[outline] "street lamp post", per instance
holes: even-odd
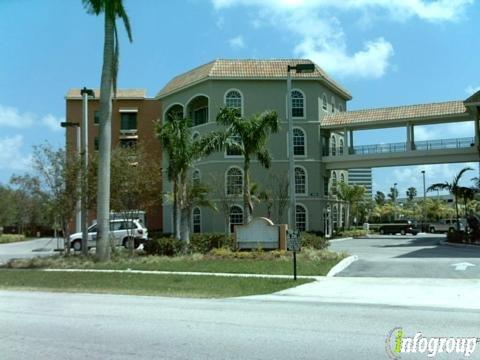
[[[289,188],[288,186],[290,204],[288,212],[289,216],[288,226],[289,230],[296,230],[296,212],[295,189],[295,173],[293,137],[293,128],[291,96],[292,86],[291,75],[291,71],[294,70],[298,73],[309,73],[314,72],[315,66],[312,62],[307,64],[298,64],[293,66],[289,65],[287,67],[287,110],[288,132],[288,146],[289,168]]]
[[[397,191],[397,183],[394,183],[393,192],[392,196],[393,196],[394,213],[394,220],[396,220],[396,207]]]
[[[85,87],[80,92],[82,99],[82,120],[81,129],[82,133],[81,140],[82,172],[83,178],[81,184],[82,184],[81,195],[81,209],[82,207],[81,216],[82,242],[82,255],[88,255],[88,225],[87,202],[87,195],[88,184],[87,180],[88,174],[88,97],[94,97],[94,91]]]
[[[71,127],[75,127],[76,137],[76,151],[79,157],[81,154],[81,145],[80,147],[81,137],[80,124],[77,122],[61,122],[61,127],[66,128]],[[75,232],[80,232],[81,230],[81,204],[80,199],[78,199],[76,204],[75,227]]]
[[[422,231],[425,231],[426,227],[425,228],[426,216],[426,191],[425,174],[425,170],[423,170],[421,171],[423,178],[423,218],[422,227]]]

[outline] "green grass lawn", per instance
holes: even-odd
[[[275,258],[226,258],[196,254],[189,256],[170,257],[152,256],[137,256],[130,258],[122,256],[105,263],[98,263],[92,258],[85,258],[78,256],[72,256],[66,259],[60,256],[51,258],[41,258],[30,260],[17,260],[7,266],[14,268],[66,268],[87,269],[146,270],[169,271],[211,272],[230,273],[264,274],[283,275],[289,275],[293,273],[292,254]],[[311,254],[299,254],[297,260],[298,275],[310,275],[319,276],[326,275],[330,269],[340,261],[345,255],[322,251]]]
[[[220,298],[273,293],[294,286],[300,285],[312,281],[310,280],[300,279],[296,281],[283,279],[246,278],[206,276],[162,275],[115,273],[85,273],[47,272],[36,270],[5,270],[0,270],[0,289],[36,290],[49,291],[99,293],[111,293],[137,295],[148,295],[203,298]]]

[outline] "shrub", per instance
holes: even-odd
[[[0,244],[5,243],[9,243],[22,241],[26,240],[24,235],[18,234],[2,234],[4,235],[0,235]]]
[[[179,254],[183,251],[184,247],[182,241],[179,240],[173,237],[160,237],[146,242],[144,246],[144,251],[149,255],[174,256]]]
[[[205,254],[209,252],[213,249],[225,248],[234,249],[234,244],[233,237],[229,235],[222,233],[196,233],[191,236],[189,247],[189,250],[194,253],[200,253]]]
[[[302,248],[305,247],[316,249],[318,250],[327,248],[329,245],[329,243],[327,239],[323,237],[315,235],[316,234],[306,232],[302,232],[300,235],[300,239]]]
[[[467,238],[466,234],[464,231],[460,231],[454,230],[447,233],[447,240],[448,242],[457,243],[463,243]]]

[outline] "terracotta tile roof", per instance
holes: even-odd
[[[117,98],[132,99],[142,99],[146,97],[146,89],[117,89]],[[66,98],[69,99],[81,99],[80,88],[71,88],[67,93]],[[96,99],[100,97],[100,91],[97,87],[93,89]]]
[[[328,128],[354,124],[357,125],[368,125],[377,122],[385,123],[390,121],[394,122],[398,120],[418,120],[436,117],[454,116],[466,114],[466,109],[462,101],[450,101],[448,102],[423,104],[384,108],[370,109],[354,111],[341,112],[325,116],[321,123],[321,127]]]
[[[480,91],[478,91],[472,95],[468,98],[466,99],[464,103],[466,104],[473,103],[480,103]]]
[[[287,65],[304,64],[311,64],[312,62],[306,59],[285,59],[263,60],[253,60],[247,59],[243,60],[223,59],[218,59],[193,69],[183,74],[177,76],[167,83],[165,87],[156,96],[162,97],[175,92],[199,82],[209,79],[273,79],[284,80],[287,76]],[[351,99],[350,93],[326,74],[319,66],[315,64],[315,71],[311,73],[299,73],[291,72],[292,78],[302,79],[325,80],[329,85],[342,94],[346,99]]]

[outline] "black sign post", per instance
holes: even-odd
[[[299,231],[297,230],[287,230],[287,244],[288,250],[294,251],[293,252],[293,265],[294,279],[296,282],[297,278],[297,270],[296,253],[301,250],[300,249],[300,240]]]

